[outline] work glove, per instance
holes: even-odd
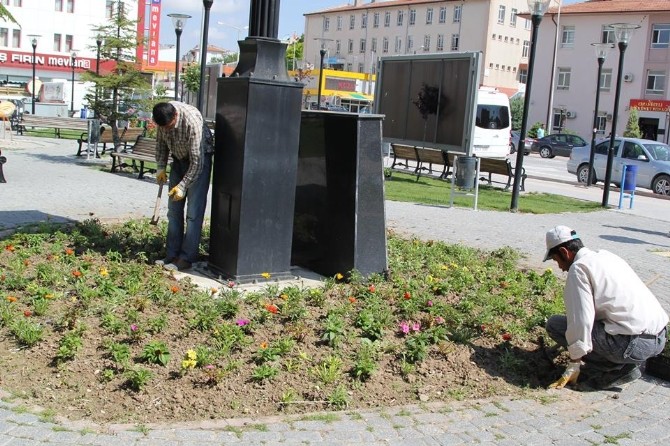
[[[156,174],[156,182],[160,185],[167,183],[168,179],[167,175],[165,170],[158,170]]]
[[[178,185],[174,187],[169,191],[168,196],[173,199],[171,200],[178,201],[183,200],[185,197],[185,190],[181,187]]]
[[[568,383],[572,384],[576,384],[577,380],[579,376],[580,372],[581,361],[579,362],[570,362],[568,366],[561,377],[555,382],[549,385],[549,389],[560,389],[564,387]]]

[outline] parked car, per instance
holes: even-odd
[[[614,156],[611,175],[612,183],[620,185],[624,165],[630,165],[637,166],[636,181],[636,186],[641,188],[650,189],[657,194],[670,195],[670,146],[656,141],[623,137],[616,137],[614,147]],[[586,183],[588,179],[590,146],[573,148],[570,158],[567,163],[568,172],[576,175],[579,182]],[[598,143],[595,147],[593,183],[604,180],[606,175],[607,153],[609,145],[609,139]]]
[[[574,147],[582,147],[590,145],[584,139],[576,135],[570,134],[555,133],[538,139],[532,144],[531,149],[532,152],[539,152],[540,156],[544,158],[554,158],[556,155],[569,157]]]
[[[520,132],[515,130],[511,131],[510,150],[510,155],[516,152],[519,146]],[[527,136],[525,140],[524,149],[524,155],[528,155],[530,152],[531,145],[536,140]]]

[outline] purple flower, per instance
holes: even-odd
[[[412,326],[412,330],[416,332],[419,331],[421,326],[420,322],[414,322]]]
[[[428,300],[427,302],[427,306],[430,307],[434,306],[433,305],[433,304],[432,300]]]
[[[237,321],[236,319],[236,324],[241,327],[248,325],[251,322],[247,319],[238,319]]]
[[[136,324],[132,324],[131,326],[130,324],[130,329],[133,333],[134,332],[138,331],[139,328],[138,327]]]
[[[410,330],[409,323],[406,321],[402,321],[399,325],[400,331],[404,334],[408,334]]]

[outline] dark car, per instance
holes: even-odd
[[[511,131],[510,150],[510,155],[516,152],[519,145],[520,133],[521,132],[514,130]],[[528,155],[530,152],[531,145],[536,140],[527,136],[525,139],[524,150],[524,155]]]
[[[540,156],[544,158],[552,158],[556,156],[570,156],[573,147],[581,147],[589,145],[584,139],[576,135],[570,134],[566,134],[556,133],[538,139],[532,144],[531,149],[532,152],[539,152]]]

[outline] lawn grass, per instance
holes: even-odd
[[[450,205],[451,182],[422,176],[417,182],[415,175],[407,174],[400,172],[393,172],[393,176],[385,181],[385,199],[395,201],[412,202],[431,205]],[[519,195],[518,212],[538,214],[566,212],[587,212],[601,209],[599,203],[591,202],[553,194],[531,192]],[[478,209],[486,210],[509,211],[511,199],[511,191],[506,191],[498,187],[486,186],[479,185]],[[454,207],[472,207],[474,202],[474,193],[470,195],[454,195]]]

